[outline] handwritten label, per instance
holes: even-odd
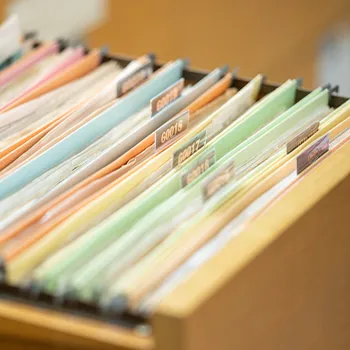
[[[298,147],[313,135],[319,130],[319,122],[316,122],[313,124],[290,141],[288,142],[286,146],[288,155],[290,153]]]
[[[161,93],[155,97],[150,101],[151,107],[151,116],[155,115],[157,113],[169,104],[178,98],[183,90],[184,86],[184,78],[182,78],[166,89]]]
[[[177,166],[182,164],[184,161],[188,159],[197,152],[206,144],[207,140],[207,135],[206,130],[203,130],[194,137],[184,144],[184,145],[174,152],[173,156],[172,161],[173,168]]]
[[[213,149],[209,151],[207,155],[199,159],[193,167],[188,171],[181,175],[181,183],[182,187],[185,187],[191,183],[195,180],[202,174],[215,164],[216,158],[215,150]]]
[[[115,97],[119,97],[123,95],[133,89],[144,81],[150,77],[153,71],[153,63],[152,61],[144,64],[138,69],[137,70],[132,72],[126,76],[117,83],[117,96]]]
[[[327,134],[321,138],[309,147],[297,157],[297,174],[299,174],[306,169],[313,163],[317,160],[324,154],[328,152],[329,148],[329,135]]]
[[[189,122],[189,110],[187,110],[182,113],[173,119],[169,121],[155,131],[155,146],[156,150],[171,143],[181,134],[187,130]]]
[[[205,201],[209,199],[221,189],[227,185],[235,176],[235,162],[231,161],[217,171],[204,182],[202,190],[203,194],[203,197]]]

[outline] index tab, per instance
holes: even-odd
[[[184,88],[184,78],[182,78],[176,82],[161,93],[153,98],[150,102],[151,108],[151,116],[155,115],[157,113],[168,105],[175,100],[180,96]]]
[[[180,165],[185,161],[191,157],[202,148],[206,144],[207,138],[207,134],[206,130],[203,130],[200,132],[174,152],[172,160],[172,167],[174,168],[179,165]]]
[[[204,201],[206,201],[214,195],[221,189],[227,185],[233,179],[235,175],[235,164],[234,159],[224,166],[220,168],[205,181],[203,185],[202,190]]]
[[[120,80],[117,84],[116,91],[117,89],[117,96],[115,97],[119,97],[130,91],[150,77],[153,71],[153,61],[151,60],[143,64],[136,70],[127,74],[124,78]]]
[[[314,143],[304,151],[297,157],[297,175],[298,175],[303,171],[306,169],[323,155],[329,151],[329,135],[327,134],[321,138]]]
[[[189,123],[189,110],[185,111],[169,121],[155,131],[155,149],[157,150],[160,148],[170,144],[179,137],[178,136],[187,130]]]
[[[181,179],[181,187],[185,187],[197,179],[202,173],[206,172],[209,168],[215,164],[216,160],[216,154],[215,149],[210,149],[210,151],[204,156],[197,160],[195,164],[187,171],[182,174]]]
[[[288,154],[290,153],[298,147],[313,135],[319,130],[319,122],[315,122],[310,126],[306,129],[300,133],[287,143],[286,147],[287,153]]]

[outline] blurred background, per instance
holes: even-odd
[[[310,88],[327,83],[340,84],[340,94],[350,96],[350,0],[335,0],[331,1],[303,0],[286,1],[276,0],[208,0],[204,1],[194,0],[136,0],[132,1],[118,0],[0,0],[0,15],[1,21],[12,13],[18,13],[24,31],[38,30],[42,39],[61,37],[68,37],[77,42],[83,42],[91,47],[108,46],[110,52],[127,54],[132,56],[151,51],[157,53],[158,59],[163,61],[181,57],[189,57],[192,66],[209,69],[227,63],[231,68],[239,67],[239,76],[251,77],[260,72],[265,73],[270,81],[281,82],[288,78],[303,77],[304,86]]]

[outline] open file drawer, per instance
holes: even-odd
[[[97,308],[58,301],[47,295],[32,293],[2,284],[0,307],[0,349],[145,349],[188,350],[225,349],[284,349],[349,349],[350,337],[348,317],[350,309],[350,283],[347,277],[350,266],[350,230],[348,222],[349,207],[347,203],[350,193],[350,144],[346,144],[343,148],[326,159],[291,191],[287,193],[224,248],[167,296],[148,320],[134,315],[128,315],[123,318],[101,316]],[[199,80],[205,73],[188,70],[184,76],[189,80]],[[145,324],[152,325],[152,335],[141,335]],[[335,96],[331,102],[335,107],[346,100]],[[274,85],[265,84],[261,92],[266,93],[274,89]],[[235,79],[233,85],[240,87],[246,84],[245,80]],[[305,188],[313,190],[313,196],[305,197]],[[299,98],[306,94],[305,90],[299,90]],[[115,57],[121,62],[128,59]]]

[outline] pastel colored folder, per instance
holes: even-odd
[[[71,115],[75,111],[79,111],[89,99],[94,90],[94,85],[99,86],[99,80],[104,81],[106,75],[111,74],[111,67],[107,67],[103,65],[79,79],[67,84],[62,87],[17,107],[3,114],[4,119],[3,124],[9,124],[19,122],[23,119],[30,118],[34,121],[36,112],[40,110],[41,116],[50,115],[50,105],[53,109],[55,105],[62,105],[53,118],[49,118],[46,122],[33,128],[29,131],[7,145],[0,153],[1,158],[0,163],[1,169],[7,168],[7,171],[15,167],[16,163],[12,164],[16,159],[27,151],[40,140],[50,131]],[[78,95],[82,96],[86,95],[86,99],[77,97],[73,100],[69,95],[69,92],[73,93],[81,88]],[[69,108],[64,107],[66,103],[70,104]],[[22,158],[18,160],[19,164],[23,159]],[[7,167],[10,164],[12,167]]]
[[[23,102],[17,104],[17,102],[25,98],[26,95],[30,95],[34,93],[34,91],[44,84],[52,79],[59,73],[66,70],[75,63],[79,62],[82,58],[84,54],[84,48],[70,49],[68,48],[61,53],[62,58],[55,64],[51,67],[40,77],[36,80],[34,84],[29,86],[29,88],[25,90],[18,96],[17,96],[12,100],[8,101],[6,105],[0,109],[5,111],[14,108],[8,106],[14,106],[22,104]],[[39,93],[38,95],[30,98],[25,101],[25,102],[29,100],[38,96],[42,95],[44,93]]]
[[[136,60],[132,61],[129,65],[108,84],[98,93],[91,98],[83,105],[72,113],[50,131],[46,135],[21,157],[22,162],[32,159],[45,151],[87,122],[91,117],[91,113],[98,108],[116,99],[116,84],[123,79],[125,71],[131,74],[139,69],[144,64],[153,62],[149,55],[145,55]]]
[[[221,215],[226,211],[219,210],[219,216],[214,219],[210,216],[196,221],[198,225],[183,225],[161,244],[148,256],[138,263],[138,268],[129,273],[120,276],[120,278],[112,288],[113,291],[111,295],[115,298],[119,298],[123,297],[132,308],[138,305],[144,296],[157,285],[174,269],[186,259],[190,254],[194,252],[209,239],[212,235],[207,235],[202,232],[210,232],[213,234],[213,225],[217,227],[222,225]],[[339,147],[349,140],[349,135],[336,146]],[[236,198],[236,204],[230,207],[232,216],[232,209],[238,207]],[[195,232],[195,234],[190,235],[185,232]],[[241,210],[243,209],[242,203],[239,203]],[[262,174],[260,180],[266,177]],[[293,159],[293,164],[295,167],[295,159]],[[154,269],[155,265],[158,268]]]
[[[17,15],[11,15],[0,27],[0,65],[10,57],[14,55],[21,49],[22,35],[19,19]]]
[[[115,202],[119,198],[123,197],[138,180],[137,179],[140,175],[145,176],[145,166],[142,173],[134,173],[118,186],[113,187],[110,191],[102,195],[84,209],[84,216],[78,213],[74,215],[65,223],[53,231],[30,249],[18,257],[17,261],[24,260],[26,256],[33,258],[34,251],[47,255],[49,246],[54,247],[64,236],[69,234],[73,227],[76,229],[82,224],[81,220],[85,220],[92,215],[94,215],[106,208],[107,200],[111,203]],[[163,191],[163,184],[169,185],[168,181],[157,186],[157,195],[158,201],[153,203],[150,201],[148,207],[142,205],[148,196],[148,190],[138,198],[136,202],[132,202],[124,207],[114,215],[111,216],[105,224],[103,230],[105,231],[103,236],[99,235],[100,244],[106,243],[108,237],[114,236],[112,233],[117,222],[120,222],[118,232],[122,233],[133,221],[131,213],[135,212],[139,215],[147,208],[149,210],[157,204],[159,204],[159,200],[169,194],[169,190]],[[263,115],[265,114],[265,118],[270,118],[274,115],[290,106],[293,102],[296,84],[294,83],[289,83],[281,88],[269,98],[259,104],[261,108],[253,107],[250,118],[247,118],[247,121],[252,119],[256,120],[256,128],[260,123],[264,123]],[[85,241],[88,247],[97,233],[92,231],[81,237],[81,242]],[[148,162],[147,167],[148,171],[152,172],[153,167],[157,165],[156,160]],[[172,191],[180,185],[176,179],[170,187]],[[60,266],[61,271],[68,265],[68,261],[74,257],[72,257]],[[42,245],[44,245],[47,240],[47,248],[43,249],[38,248]],[[274,97],[281,103],[274,104]],[[34,259],[42,259],[37,253]],[[95,249],[99,249],[100,245],[95,245]],[[79,260],[77,253],[74,259]],[[107,223],[111,228],[111,230],[107,229]],[[277,109],[270,108],[273,104]],[[122,217],[125,222],[122,225]],[[249,109],[247,113],[249,117]],[[166,154],[166,151],[161,154]],[[249,132],[249,129],[245,132]]]
[[[37,87],[33,90],[27,93],[9,105],[1,109],[0,108],[0,112],[4,112],[40,96],[84,75],[92,70],[97,67],[100,62],[101,58],[101,54],[99,50],[93,50],[82,59],[77,62],[71,66],[64,69],[60,73],[55,75],[50,79],[46,82],[44,82]]]
[[[228,86],[231,78],[229,74],[229,79],[227,79],[227,76],[202,95],[200,93],[203,88],[203,84],[199,84],[199,89],[195,88],[193,91],[196,93],[191,94],[194,100],[188,108],[194,111],[194,108],[200,108],[203,104],[201,101],[209,102],[209,95],[212,99],[221,94]],[[49,203],[49,207],[45,206],[43,211],[39,210],[38,214],[37,214],[32,217],[28,219],[30,220],[15,226],[17,227],[14,229],[7,230],[8,233],[3,232],[2,239],[2,243],[6,239],[14,236],[28,224],[36,225],[35,220],[37,220],[48,215],[50,216],[50,212],[47,210],[53,205]],[[53,226],[51,225],[56,225],[66,217],[71,214],[79,208],[72,207],[73,211],[68,209],[68,212],[63,213],[63,218],[62,216],[47,225],[43,225],[43,227],[34,235],[36,236],[30,238],[31,241],[35,240],[46,232],[51,228],[52,230]],[[78,207],[80,207],[85,204],[86,200],[81,203],[78,203]],[[53,201],[56,206],[60,199]],[[78,190],[84,187],[82,186],[78,186]],[[195,98],[199,93],[200,97],[196,99]],[[100,195],[97,193],[95,197],[97,198]],[[64,196],[63,199],[67,199],[67,196]],[[88,179],[88,184],[91,181]],[[210,82],[211,78],[207,81]],[[111,185],[113,186],[113,182]]]
[[[256,153],[263,149],[263,141],[265,138],[267,144],[272,141],[275,137],[284,133],[288,130],[293,130],[293,125],[299,123],[302,118],[310,117],[310,114],[317,112],[318,114],[328,108],[328,90],[322,92],[319,90],[307,97],[308,103],[301,101],[295,107],[295,112],[287,116],[282,115],[273,122],[262,129],[252,137],[255,141],[248,139],[235,149],[235,153],[239,155],[239,150],[249,148],[249,152],[246,152],[241,159],[250,159],[254,157],[251,145],[256,144]],[[194,214],[191,209],[195,210],[199,208],[197,202],[201,201],[201,183],[186,187],[181,191],[164,203],[160,208],[156,208],[150,213],[142,218],[136,226],[126,233],[127,236],[136,238],[136,242],[142,239],[145,227],[150,227],[151,224],[154,229],[158,225],[168,221],[174,220],[175,216],[183,212],[184,208],[187,213],[187,218]],[[101,254],[100,259],[93,260],[80,270],[78,274],[78,280],[87,283],[93,282],[96,277],[100,278],[104,274],[98,269],[104,266],[108,266],[111,258],[114,261],[124,251],[128,251],[121,243],[126,237],[122,237]],[[229,154],[219,161],[212,169],[225,164],[225,158],[234,159],[236,169],[244,162],[237,157]],[[75,290],[81,290],[85,292],[87,289],[74,286]],[[284,137],[287,139],[291,132]],[[297,108],[298,105],[302,105],[302,108]],[[264,136],[259,138],[259,134]],[[92,274],[97,272],[97,276]],[[203,176],[208,175],[205,172]],[[89,270],[94,272],[88,273]],[[116,244],[116,248],[112,247]],[[185,215],[182,215],[183,220]],[[284,113],[287,115],[288,111]]]
[[[162,119],[170,118],[174,112],[176,112],[175,108],[181,109],[183,105],[183,100],[175,101],[170,107],[172,108],[162,110],[160,114],[148,121],[145,125],[138,128],[139,137],[147,136],[149,132],[149,127],[155,128],[161,123]],[[220,69],[213,73],[208,79],[197,86],[191,92],[186,95],[186,100],[190,99],[194,99],[206,88],[207,84],[211,84],[215,83],[213,79],[218,79],[220,75]],[[109,149],[104,152],[103,156],[107,155],[109,156],[113,154],[112,152],[113,150],[115,155],[117,151],[122,154],[123,149],[128,149],[128,145],[130,141],[130,137],[131,136],[127,135],[121,139],[113,148]],[[61,193],[63,190],[68,189],[73,185],[72,180],[77,181],[77,176],[73,176],[69,179],[68,179],[60,184],[50,192],[50,196],[52,197]],[[90,174],[86,171],[91,171],[92,169],[96,169],[96,165],[100,165],[102,161],[107,163],[104,164],[108,164],[108,158],[103,157],[102,159],[96,159],[98,160],[97,164],[93,164],[95,168],[91,168],[90,164],[87,164],[87,167],[83,167],[81,172],[77,174],[83,179]],[[221,88],[216,90],[219,95],[221,90],[228,87],[229,82],[226,78],[223,83],[220,84]],[[125,159],[125,154],[121,159],[116,161],[118,165],[119,161],[119,167],[123,165],[120,161],[127,162]],[[117,148],[118,146],[123,148],[120,150]],[[50,197],[46,196],[45,199],[46,200]],[[176,104],[180,101],[180,105]],[[130,153],[127,153],[128,158]],[[210,95],[214,96],[213,94]]]
[[[59,44],[56,42],[48,42],[43,44],[31,52],[27,55],[23,57],[13,64],[4,70],[0,72],[0,86],[4,85],[8,82],[17,77],[21,74],[27,69],[35,64],[44,58],[59,51]]]
[[[24,165],[5,178],[0,179],[0,198],[4,198],[7,195],[19,189],[44,172],[85,147],[104,134],[113,127],[144,106],[149,102],[150,98],[178,79],[181,75],[185,61],[179,60],[159,74],[142,85],[99,116],[86,124],[42,154]],[[99,62],[100,52],[95,52],[91,54],[90,58],[95,60],[94,65]],[[137,143],[137,140],[129,140],[130,143]],[[82,69],[78,71],[82,74]]]

